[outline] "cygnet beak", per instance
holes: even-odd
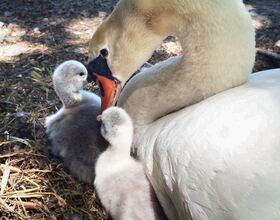
[[[102,121],[102,115],[98,115],[96,118],[97,121],[100,122]]]

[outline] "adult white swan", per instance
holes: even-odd
[[[254,34],[249,16],[240,0],[225,1],[219,0],[157,0],[153,1],[121,0],[112,14],[99,28],[92,38],[90,45],[90,60],[96,60],[102,49],[106,49],[106,68],[111,70],[114,76],[124,83],[135,70],[148,59],[152,52],[165,36],[172,34],[178,36],[185,54],[181,57],[171,58],[139,74],[130,81],[121,94],[118,105],[124,107],[133,118],[136,128],[135,146],[138,150],[138,154],[145,164],[147,174],[167,214],[170,219],[220,220],[229,219],[279,219],[280,195],[280,169],[278,155],[280,144],[280,136],[277,132],[280,128],[280,74],[277,70],[252,76],[248,83],[236,88],[232,88],[246,82],[254,61]],[[199,102],[193,106],[188,105]]]
[[[169,219],[220,220],[276,220],[280,219],[280,162],[279,158],[280,146],[280,69],[256,73],[250,77],[249,82],[243,85],[218,94],[199,103],[163,117],[152,123],[138,127],[138,138],[135,143],[138,148],[138,153],[146,166],[146,172]],[[141,78],[137,76],[130,82],[120,98],[120,104],[133,115],[141,104],[140,98],[143,87],[133,90],[133,86],[141,84]],[[125,93],[140,95],[133,98],[133,95],[126,99]],[[128,103],[139,103],[134,109]],[[157,98],[164,99],[166,95],[162,94]],[[156,103],[150,109],[158,107]],[[143,113],[141,117],[146,118]],[[147,118],[149,119],[148,109]]]

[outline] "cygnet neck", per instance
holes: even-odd
[[[58,87],[60,88],[55,88],[56,91],[65,108],[70,108],[77,105],[82,102],[83,98],[82,93],[81,95],[80,90],[74,89],[67,87]]]
[[[127,135],[121,134],[123,135],[118,135],[118,138],[114,138],[110,140],[109,141],[109,148],[108,146],[109,151],[114,152],[118,152],[120,154],[129,156],[130,155],[130,151],[132,143],[132,134],[125,134]]]

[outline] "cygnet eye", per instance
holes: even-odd
[[[100,50],[100,54],[104,57],[106,58],[108,55],[109,54],[108,49],[104,48]]]
[[[79,74],[80,76],[84,76],[86,74],[84,72],[80,72]]]
[[[101,123],[101,133],[104,137],[106,135],[107,131],[105,126],[104,123]]]

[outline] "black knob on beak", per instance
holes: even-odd
[[[87,66],[88,74],[88,81],[90,82],[95,81],[96,83],[96,78],[95,74],[101,75],[105,77],[113,80],[114,78],[112,75],[112,73],[108,66],[106,58],[101,54],[99,56],[89,62]]]

